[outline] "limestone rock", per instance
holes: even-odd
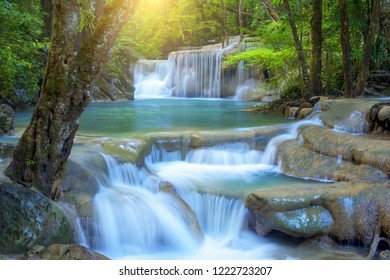
[[[313,108],[303,108],[299,111],[298,118],[299,119],[303,119],[310,115],[313,112]]]
[[[326,183],[296,184],[274,188],[259,189],[251,193],[246,200],[246,205],[250,212],[251,222],[257,233],[264,236],[273,230],[277,230],[296,237],[312,237],[326,234],[334,237],[339,240],[351,240],[356,239],[360,240],[365,244],[369,244],[372,240],[378,221],[382,226],[382,233],[387,234],[390,228],[390,206],[389,202],[390,196],[390,182],[384,182],[379,184],[365,183]]]
[[[288,116],[292,118],[296,118],[297,117],[297,113],[299,109],[299,107],[289,107]]]
[[[160,191],[173,194],[177,194],[175,189],[173,185],[170,182],[166,181],[162,181],[159,183],[159,187]]]
[[[366,120],[366,115],[370,109],[377,101],[372,101],[356,99],[347,99],[349,100],[341,99],[321,99],[316,105],[323,111],[320,116],[321,121],[329,128],[335,128],[339,130],[351,133],[363,133],[367,132],[368,128],[368,124]]]
[[[383,106],[378,112],[378,118],[381,122],[382,121],[390,120],[390,107],[388,104],[387,106]]]
[[[351,162],[355,164],[365,164],[370,165],[379,169],[390,177],[390,142],[385,140],[368,138],[363,136],[355,136],[338,132],[318,126],[301,126],[299,131],[305,147],[322,155],[326,155],[336,158],[340,156],[343,160]]]
[[[282,170],[284,173],[298,177],[337,181],[345,181],[356,182],[360,181],[365,182],[387,181],[388,176],[376,168],[365,164],[357,165],[347,161],[340,161],[334,157],[328,156],[311,151],[300,145],[294,140],[288,140],[279,145],[277,154],[277,158]]]
[[[333,224],[333,219],[329,212],[324,208],[320,206],[313,206],[285,212],[276,212],[272,214],[272,219],[274,224],[273,229],[280,229],[287,234],[305,236],[311,236],[325,232],[329,230]]]
[[[390,101],[383,101],[373,105],[367,115],[367,119],[369,126],[369,131],[373,134],[381,134],[390,135]]]

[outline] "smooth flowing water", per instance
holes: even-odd
[[[283,134],[271,140],[263,150],[238,139],[197,148],[190,147],[188,141],[178,136],[184,131],[195,131],[205,133],[212,131],[235,131],[239,129],[249,129],[291,122],[287,118],[250,113],[239,111],[252,104],[250,102],[225,100],[179,99],[146,99],[117,103],[92,103],[81,118],[79,135],[95,139],[126,138],[149,137],[164,132],[170,133],[170,138],[157,141],[152,145],[141,166],[118,159],[122,154],[105,154],[96,146],[87,148],[100,157],[105,167],[89,162],[82,149],[73,149],[71,157],[96,175],[97,192],[93,198],[93,215],[87,219],[80,218],[77,213],[73,214],[77,226],[80,243],[96,250],[114,259],[286,259],[303,257],[290,247],[256,235],[249,225],[248,215],[244,202],[247,195],[254,189],[278,186],[296,182],[304,183],[309,181],[283,175],[278,168],[274,153],[275,147],[280,141],[297,137],[297,128],[300,123],[287,124]],[[15,122],[16,133],[21,134],[31,116],[31,112],[17,112]],[[305,123],[320,124],[312,120]],[[170,186],[164,188],[161,184]]]

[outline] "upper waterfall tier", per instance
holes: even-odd
[[[239,42],[233,40],[231,44],[224,48],[219,44],[204,47],[200,49],[192,50],[184,50],[170,53],[167,60],[141,60],[137,62],[134,73],[135,97],[142,98],[172,97],[189,98],[230,98],[243,99],[246,90],[257,87],[257,83],[253,79],[251,73],[241,62],[235,69],[222,69],[222,62],[223,56],[238,47]]]
[[[202,50],[200,51],[184,51],[171,53],[168,60],[172,67],[172,88],[173,90],[172,95],[174,96],[187,98],[191,97],[202,98],[220,98],[221,73],[222,51],[206,51]]]
[[[168,96],[188,98],[221,98],[221,88],[222,52],[213,50],[197,50],[195,51],[184,51],[174,52],[169,55],[168,61],[147,61],[143,60],[138,62],[135,69],[135,75],[134,80],[136,89],[135,93],[136,97],[164,97]]]

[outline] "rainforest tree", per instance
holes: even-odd
[[[80,116],[89,103],[92,86],[108,59],[110,52],[121,29],[135,10],[137,5],[137,0],[114,0],[105,7],[104,13],[89,36],[83,38],[79,48],[77,46],[82,20],[82,15],[85,1],[73,0],[54,2],[54,10],[53,35],[44,79],[41,94],[30,123],[18,143],[11,163],[7,169],[7,174],[16,181],[27,186],[33,186],[41,190],[48,196],[54,199],[58,198],[60,194],[60,187],[58,181],[60,173],[70,154],[74,138],[79,125],[78,121]]]

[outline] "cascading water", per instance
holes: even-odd
[[[171,89],[171,64],[167,61],[155,61],[139,60],[135,66],[134,75],[134,83],[136,88],[135,93],[135,97],[148,98],[156,98],[167,97],[172,94]]]
[[[202,51],[180,52],[174,52],[170,54],[168,59],[172,66],[172,81],[173,95],[178,97],[191,98],[189,97],[204,98],[220,98],[221,71],[222,53],[220,50],[214,51],[209,51],[200,50]]]
[[[141,168],[129,163],[120,163],[112,157],[103,154],[108,173],[105,179],[101,180],[99,190],[94,199],[95,213],[93,224],[94,240],[89,241],[91,247],[113,258],[265,258],[270,256],[276,245],[266,242],[248,229],[247,212],[243,202],[244,194],[231,196],[228,185],[235,189],[242,184],[254,183],[267,172],[277,172],[276,166],[267,166],[260,163],[262,152],[251,149],[247,143],[235,143],[191,150],[183,147],[178,151],[168,151],[165,146],[173,145],[175,140],[156,142],[150,153],[145,159],[145,167]],[[159,190],[160,181],[169,181],[174,188],[173,192]],[[179,146],[185,146],[187,142],[183,141]]]
[[[220,98],[221,71],[222,52],[219,48],[218,50],[203,50],[174,52],[170,54],[167,61],[153,61],[155,62],[139,61],[136,66],[134,76],[135,92],[135,96],[140,98],[151,97],[165,97],[169,96],[185,98]]]
[[[185,98],[210,98],[233,97],[236,99],[243,99],[246,93],[250,90],[257,88],[258,84],[253,78],[251,74],[251,68],[244,67],[244,62],[240,62],[235,71],[227,77],[223,75],[222,62],[223,55],[238,46],[239,42],[237,38],[232,40],[226,48],[222,49],[220,44],[210,46],[206,46],[200,49],[173,52],[169,54],[168,60],[164,61],[151,61],[141,60],[136,64],[134,76],[135,94],[136,98],[176,97]],[[245,44],[241,43],[239,48],[243,50],[250,48],[254,44]],[[231,93],[230,87],[234,88]],[[225,87],[222,89],[222,83]]]

